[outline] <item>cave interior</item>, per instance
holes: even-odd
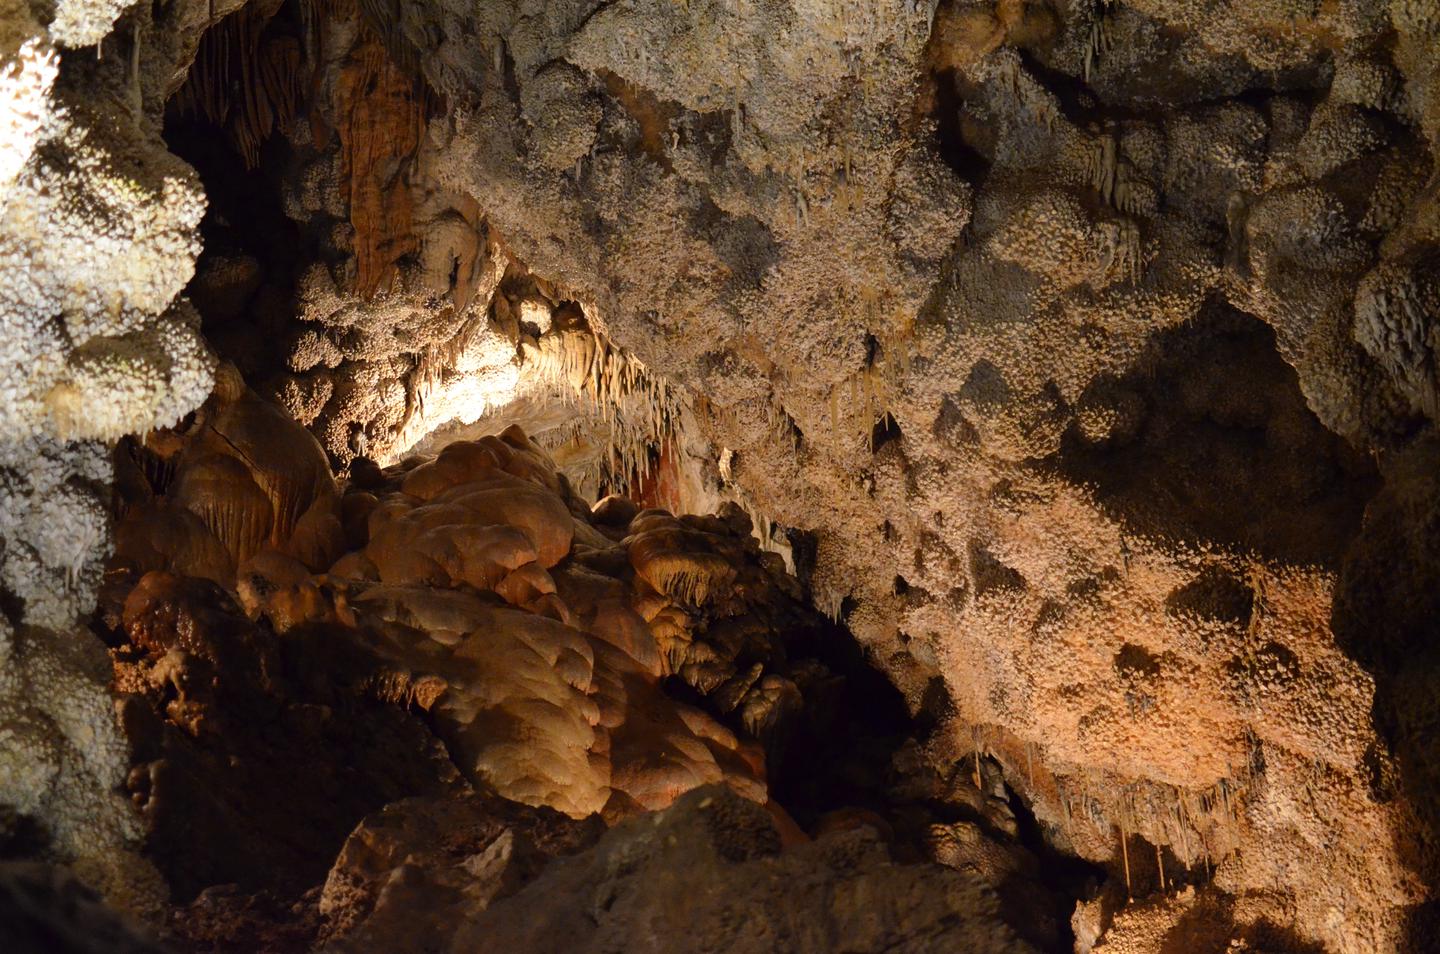
[[[1379,0],[15,0],[0,19],[0,951],[51,952],[975,952],[979,954],[1426,954],[1440,947],[1440,1]]]

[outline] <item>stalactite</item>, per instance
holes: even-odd
[[[912,321],[899,322],[899,327],[888,328],[867,355],[863,367],[831,389],[828,398],[832,441],[843,444],[852,441],[863,443],[873,451],[873,436],[876,425],[895,421],[892,410],[897,404],[905,378],[909,372],[914,329]],[[871,310],[879,307],[873,302],[867,302]]]
[[[1117,280],[1138,284],[1145,268],[1140,227],[1130,219],[1122,219],[1101,224],[1102,242],[1098,274],[1102,281]]]
[[[1128,837],[1125,829],[1122,825],[1119,830],[1125,882],[1127,895],[1127,899],[1130,903],[1134,902],[1129,861],[1128,852]]]
[[[1102,0],[1099,8],[1096,12],[1088,40],[1083,67],[1083,77],[1086,83],[1090,82],[1093,71],[1102,57],[1110,51],[1112,43],[1109,21],[1106,11],[1113,7],[1113,0]]]
[[[1137,216],[1142,210],[1142,192],[1131,163],[1120,155],[1118,131],[1112,127],[1095,132],[1090,153],[1086,161],[1086,172],[1089,186],[1098,195],[1102,202],[1126,216]]]
[[[342,185],[354,231],[358,290],[364,298],[389,289],[398,274],[397,263],[419,246],[411,228],[411,200],[404,176],[419,149],[424,123],[438,100],[420,74],[414,52],[399,32],[399,10],[383,0],[301,0],[299,37],[272,25],[281,4],[272,0],[257,0],[221,20],[204,34],[194,66],[173,101],[178,112],[222,127],[249,169],[258,167],[262,145],[273,133],[285,130],[305,107],[310,80],[306,69],[318,67],[326,20],[361,17],[360,34],[334,85],[335,100],[319,108],[341,136]]]
[[[849,593],[842,590],[837,586],[816,587],[813,597],[815,608],[837,624],[843,622],[844,608],[844,602]]]
[[[132,41],[131,54],[128,70],[129,95],[131,100],[130,107],[132,118],[138,125],[143,113],[143,93],[140,72],[142,42],[141,38],[140,21],[138,16],[132,24]]]
[[[304,89],[298,42],[292,37],[279,36],[267,38],[264,33],[280,7],[279,3],[260,2],[248,4],[210,28],[205,34],[187,80],[175,94],[175,104],[180,114],[200,118],[224,128],[249,169],[258,166],[260,147],[273,132],[287,128],[299,109]]]
[[[335,88],[333,107],[341,144],[341,178],[355,232],[356,285],[363,298],[387,291],[397,276],[399,261],[419,248],[412,230],[412,200],[404,178],[420,146],[428,108],[421,84],[391,60],[378,34],[364,35],[342,67]]]
[[[1099,133],[1093,144],[1087,163],[1087,169],[1091,188],[1098,193],[1105,204],[1111,204],[1115,189],[1118,161],[1118,142],[1114,131],[1108,129]]]
[[[598,483],[618,493],[630,493],[639,482],[653,476],[653,460],[682,446],[681,430],[689,412],[682,395],[653,373],[640,360],[592,331],[575,329],[545,334],[536,345],[522,346],[525,362],[573,401],[587,405],[608,427],[608,439]]]

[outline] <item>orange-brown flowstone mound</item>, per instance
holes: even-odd
[[[179,691],[159,712],[193,735],[205,721],[204,690],[160,690],[176,666],[226,681],[248,666],[273,679],[262,644],[295,647],[323,635],[358,660],[350,688],[366,698],[419,711],[467,779],[504,797],[581,817],[602,812],[608,820],[664,807],[686,790],[719,781],[758,803],[767,801],[764,745],[776,745],[802,702],[781,638],[809,613],[778,558],[759,552],[746,517],[733,509],[723,517],[678,517],[611,498],[592,508],[575,496],[545,454],[514,426],[499,436],[449,445],[434,459],[411,459],[385,471],[362,467],[342,491],[331,478],[323,452],[307,432],[230,377],[185,431],[121,447],[122,516],[109,596],[129,646],[121,682],[158,698]],[[211,647],[211,617],[242,634]],[[662,688],[683,683],[691,705]],[[233,600],[246,617],[217,608]]]

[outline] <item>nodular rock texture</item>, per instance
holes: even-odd
[[[1109,887],[1077,908],[1072,928],[1080,950],[1224,949],[1425,950],[1440,811],[1435,765],[1436,423],[1440,416],[1440,227],[1435,158],[1440,125],[1440,8],[1431,0],[898,0],[857,4],[806,0],[190,3],[71,3],[5,14],[0,201],[0,349],[0,583],[6,620],[0,645],[0,801],[44,822],[53,858],[116,870],[89,876],[117,897],[156,898],[153,874],[120,889],[143,828],[115,794],[129,757],[110,716],[99,645],[85,630],[112,537],[109,485],[149,488],[121,541],[129,567],[204,577],[279,630],[330,612],[313,577],[488,587],[508,606],[566,601],[551,558],[599,541],[511,540],[506,574],[415,545],[431,502],[375,510],[399,550],[356,537],[361,480],[378,502],[412,448],[492,440],[520,422],[566,510],[615,490],[676,512],[724,511],[796,572],[813,604],[847,626],[905,699],[924,765],[1004,779],[1049,849],[1105,867]],[[627,573],[688,606],[740,581],[759,554],[671,545],[707,528],[615,510],[592,519],[633,533]],[[716,685],[684,622],[632,608],[654,630],[660,666],[691,667],[691,691],[783,707],[788,691],[740,668]],[[261,404],[246,382],[315,434],[299,482],[228,443]],[[611,800],[577,722],[565,784],[546,789],[576,814]],[[115,474],[103,442],[176,424],[214,391],[222,405],[157,439]],[[535,636],[566,676],[539,693],[567,694],[601,657]],[[450,739],[460,769],[494,778],[497,732]],[[511,516],[533,530],[560,510],[525,499]],[[437,684],[399,681],[395,691],[429,703]],[[392,660],[416,649],[391,641],[368,649]],[[234,364],[216,378],[206,341]],[[966,839],[934,832],[932,855]]]

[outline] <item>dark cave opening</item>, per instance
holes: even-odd
[[[887,801],[885,789],[895,751],[916,730],[901,694],[866,658],[861,646],[848,631],[835,627],[816,631],[790,649],[798,658],[817,657],[834,675],[814,686],[815,703],[789,732],[777,754],[776,770],[770,779],[773,795],[804,827],[811,828],[826,812],[853,806],[884,812]]]
[[[975,125],[973,120],[968,117],[954,71],[946,70],[933,75],[929,81],[933,86],[934,104],[932,116],[937,126],[937,143],[941,158],[954,173],[977,189],[981,188],[991,168],[992,160],[983,150],[985,146],[982,128]]]
[[[877,453],[893,442],[899,442],[903,435],[898,420],[886,411],[876,422],[871,431],[869,442],[872,452]]]
[[[188,292],[202,317],[202,331],[207,341],[250,380],[258,383],[284,370],[284,349],[275,345],[294,336],[295,286],[299,270],[320,254],[284,210],[282,172],[291,160],[291,148],[282,137],[270,137],[261,147],[261,161],[252,167],[213,123],[202,117],[185,116],[171,104],[164,131],[168,147],[198,170],[209,203],[201,225],[202,253]]]

